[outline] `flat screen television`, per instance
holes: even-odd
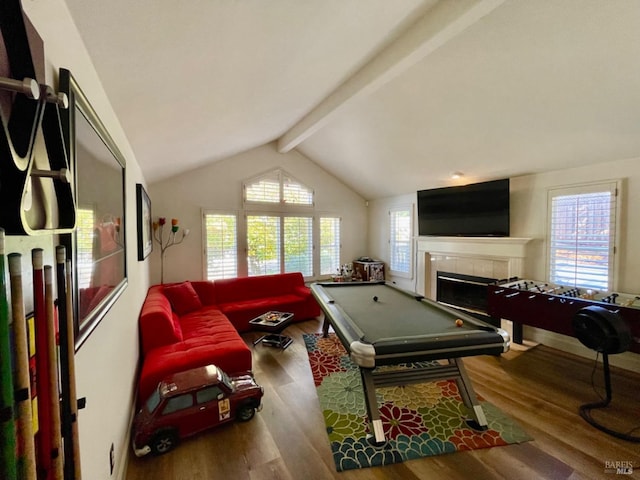
[[[420,236],[509,236],[510,222],[509,178],[492,181],[467,185],[423,190],[417,192],[419,231]]]

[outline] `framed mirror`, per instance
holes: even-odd
[[[60,69],[59,89],[69,96],[69,107],[62,119],[65,142],[68,150],[77,202],[77,226],[73,234],[61,236],[73,265],[74,289],[75,347],[77,351],[99,323],[127,286],[125,227],[125,159],[72,75],[67,69]]]

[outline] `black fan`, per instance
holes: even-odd
[[[624,319],[618,313],[599,306],[591,305],[581,309],[573,316],[573,327],[576,337],[586,346],[591,349],[604,354],[613,354],[625,352],[630,348],[632,338],[630,330]]]
[[[592,305],[580,309],[574,316],[572,320],[573,329],[576,336],[584,346],[603,354],[603,366],[606,394],[606,398],[601,401],[580,406],[579,411],[582,418],[595,427],[602,431],[615,437],[634,442],[640,442],[640,437],[633,436],[628,434],[614,431],[595,421],[591,416],[591,409],[606,407],[611,402],[612,396],[609,361],[608,355],[625,352],[630,348],[632,337],[629,327],[624,320],[618,313],[599,306]]]

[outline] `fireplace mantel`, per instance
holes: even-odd
[[[527,245],[531,242],[532,238],[508,237],[418,237],[417,241],[418,259],[418,281],[422,281],[422,290],[426,296],[436,299],[436,274],[438,270],[456,273],[503,279],[517,276],[521,277],[524,273],[524,263],[527,253]]]
[[[418,237],[418,251],[423,252],[431,252],[448,253],[460,255],[467,255],[491,257],[511,257],[524,258],[526,255],[526,246],[532,240],[531,238],[509,237]]]

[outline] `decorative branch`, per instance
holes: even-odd
[[[177,235],[180,229],[178,225],[178,219],[171,219],[171,229],[166,239],[164,237],[164,227],[166,224],[166,217],[159,217],[158,220],[153,222],[153,237],[160,247],[161,255],[161,283],[164,284],[164,262],[165,254],[167,249],[184,241],[185,237],[189,235],[190,231],[189,229],[184,229],[180,231],[181,235]]]

